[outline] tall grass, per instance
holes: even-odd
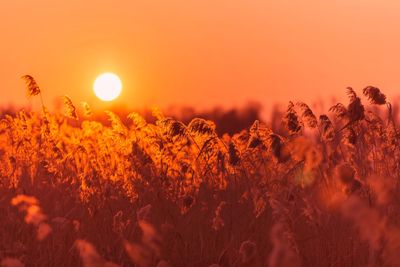
[[[261,121],[255,121],[252,127],[232,136],[216,134],[217,124],[197,117],[187,124],[165,116],[160,110],[154,110],[155,123],[148,122],[138,113],[128,114],[132,124],[126,125],[114,112],[106,111],[110,127],[91,119],[90,107],[84,102],[82,111],[65,96],[66,114],[50,113],[44,108],[43,114],[21,111],[14,116],[6,115],[0,123],[0,215],[0,261],[2,266],[210,266],[400,266],[399,150],[399,132],[391,105],[379,88],[368,86],[362,92],[370,104],[365,105],[354,89],[348,88],[349,104],[335,104],[326,114],[315,114],[307,104],[290,102],[286,112],[281,119],[283,129],[276,131]],[[40,95],[39,86],[31,76],[24,76],[31,96]]]

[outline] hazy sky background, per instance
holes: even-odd
[[[32,74],[41,85],[46,103],[53,104],[56,97],[67,93],[75,102],[85,100],[95,105],[99,104],[92,93],[92,84],[97,74],[106,71],[116,72],[124,83],[124,91],[117,103],[138,107],[149,105],[158,105],[162,107],[179,104],[209,107],[220,104],[226,106],[241,105],[250,100],[256,100],[268,105],[276,101],[301,100],[311,102],[320,98],[328,99],[332,96],[341,97],[345,95],[345,86],[352,86],[359,91],[366,85],[376,85],[389,95],[397,95],[400,88],[400,2],[395,0],[337,0],[333,1],[315,0],[235,1],[231,0],[196,1],[108,0],[71,0],[67,1],[45,0],[0,0],[0,104],[29,104],[20,75]]]

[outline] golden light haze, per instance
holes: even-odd
[[[87,101],[97,104],[92,88],[95,77],[104,72],[112,72],[119,75],[124,85],[124,89],[118,103],[136,107],[151,105],[167,106],[174,104],[204,106],[243,104],[249,100],[258,100],[265,104],[270,104],[276,101],[298,100],[311,101],[332,96],[342,96],[346,86],[353,86],[356,90],[368,85],[378,86],[389,96],[396,95],[400,86],[399,64],[400,30],[400,3],[396,1],[347,0],[327,1],[315,0],[301,1],[295,0],[265,1],[129,1],[81,0],[61,1],[46,0],[26,1],[2,0],[0,4],[0,104],[29,104],[20,76],[27,74],[34,76],[43,90],[45,101],[51,105],[55,97],[67,94],[75,101]]]

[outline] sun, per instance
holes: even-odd
[[[110,73],[103,73],[97,77],[94,83],[93,88],[94,92],[97,97],[103,101],[111,101],[116,99],[120,94],[122,90],[122,83],[120,79],[116,74]]]

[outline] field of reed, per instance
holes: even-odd
[[[315,114],[306,103],[290,102],[283,116],[268,124],[256,120],[250,128],[233,135],[217,134],[218,125],[198,117],[186,124],[165,115],[159,110],[153,109],[154,122],[148,122],[139,113],[130,113],[126,124],[113,112],[105,111],[110,123],[105,124],[91,118],[89,105],[78,106],[65,96],[65,113],[50,113],[44,104],[41,112],[20,111],[13,115],[1,115],[0,132],[0,264],[5,267],[36,266],[60,266],[219,267],[261,266],[276,267],[315,266],[325,267],[400,266],[400,150],[397,112],[378,88],[369,86],[359,92],[347,87],[348,103],[334,105],[323,114]],[[31,76],[24,76],[30,97],[41,97],[40,88]]]

